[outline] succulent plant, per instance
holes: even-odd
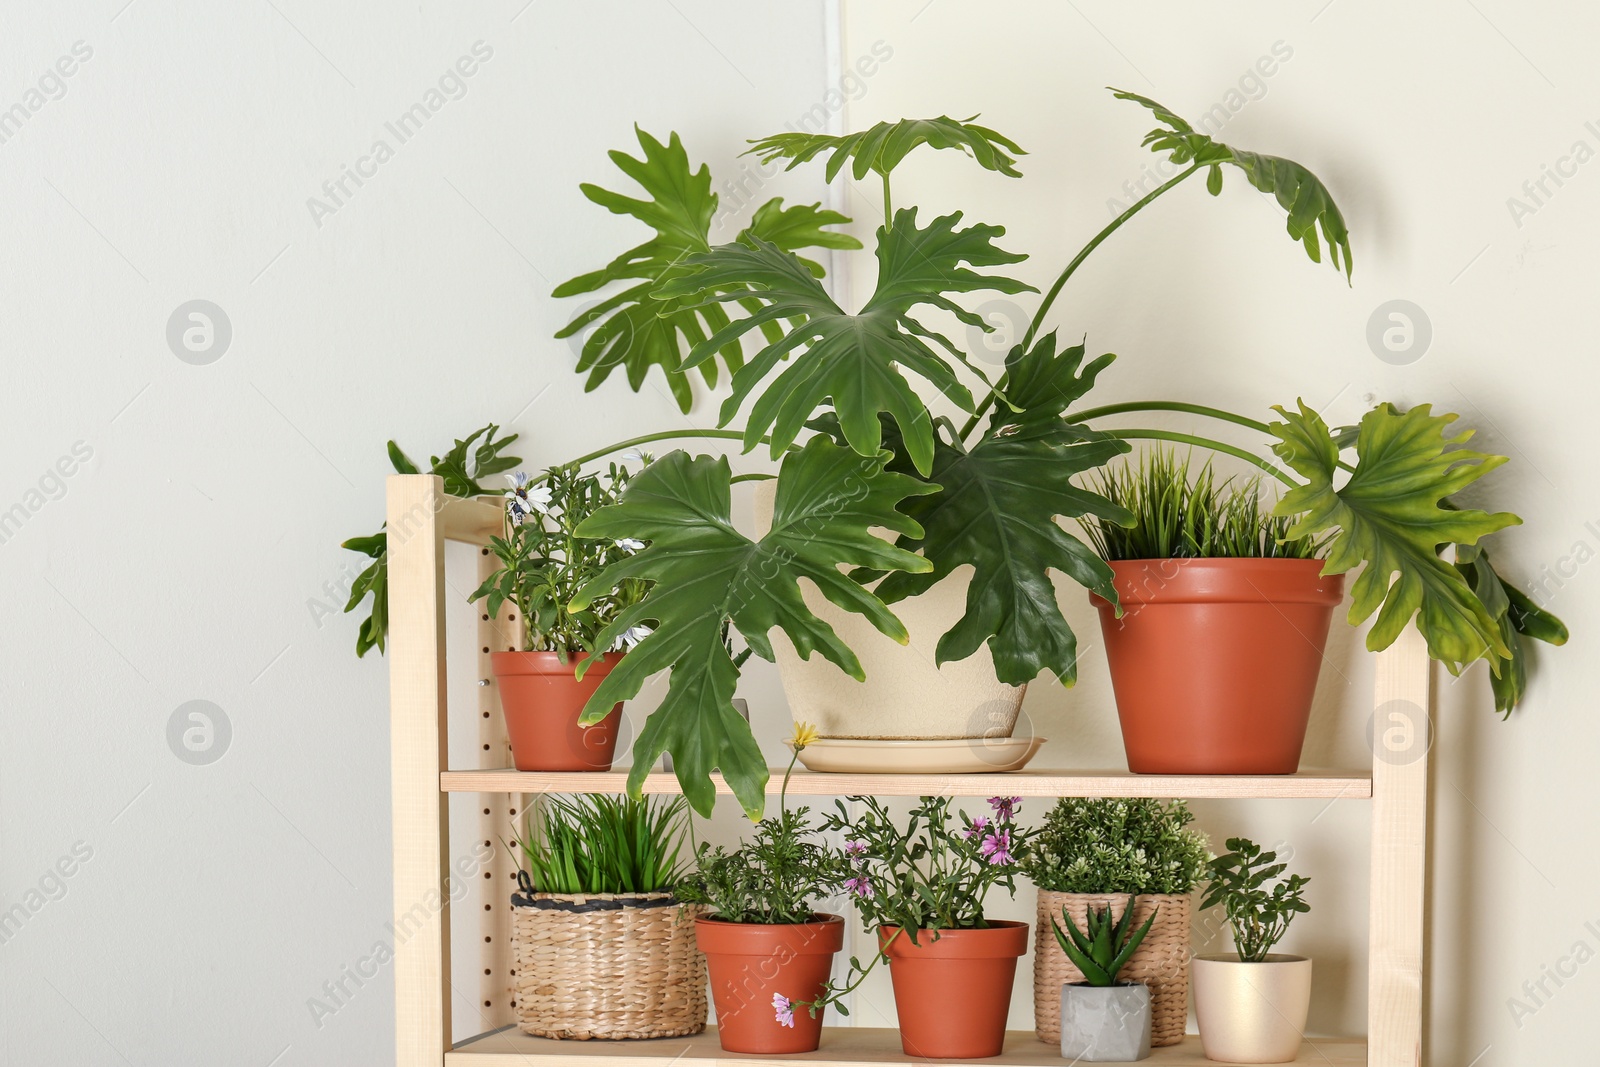
[[[1113,921],[1110,903],[1100,908],[1090,904],[1086,914],[1085,932],[1080,932],[1066,907],[1061,908],[1065,928],[1051,919],[1055,937],[1068,958],[1083,974],[1089,986],[1110,986],[1115,984],[1120,970],[1130,959],[1150,929],[1158,912],[1159,906],[1136,931],[1131,929],[1136,897],[1130,896],[1121,919]]]

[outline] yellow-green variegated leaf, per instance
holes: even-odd
[[[1427,404],[1402,412],[1389,403],[1375,407],[1361,420],[1356,437],[1356,467],[1342,486],[1335,486],[1340,450],[1322,417],[1301,402],[1296,413],[1276,408],[1285,421],[1271,424],[1275,453],[1307,481],[1284,496],[1274,513],[1297,518],[1289,537],[1331,535],[1323,574],[1345,573],[1365,564],[1352,586],[1351,624],[1376,616],[1366,644],[1373,651],[1388,647],[1414,617],[1432,656],[1457,674],[1466,664],[1485,657],[1497,675],[1511,654],[1497,621],[1457,569],[1438,556],[1445,544],[1476,545],[1480,538],[1521,521],[1516,515],[1447,507],[1443,502],[1506,460],[1464,447],[1472,432],[1447,433],[1455,414],[1434,416]]]

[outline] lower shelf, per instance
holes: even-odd
[[[804,1062],[829,1067],[878,1067],[885,1064],[937,1063],[904,1054],[897,1031],[892,1029],[825,1027],[818,1052],[796,1056],[766,1057],[722,1052],[713,1027],[696,1036],[642,1041],[557,1041],[529,1036],[512,1027],[469,1038],[444,1056],[446,1067],[529,1067],[533,1058],[566,1060],[584,1067],[714,1067],[732,1063],[769,1064]],[[1057,1049],[1038,1040],[1032,1031],[1010,1031],[1001,1056],[975,1062],[1003,1067],[1062,1067],[1065,1063]],[[1368,1046],[1363,1039],[1316,1039],[1306,1041],[1295,1063],[1317,1064],[1323,1067],[1366,1067]],[[1156,1067],[1215,1064],[1205,1058],[1198,1037],[1190,1035],[1179,1045],[1155,1049],[1144,1063]]]

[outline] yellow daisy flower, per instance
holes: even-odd
[[[788,743],[797,752],[818,740],[819,736],[817,729],[809,723],[803,722],[796,722],[792,736],[788,739]]]

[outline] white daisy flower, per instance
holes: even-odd
[[[632,553],[636,553],[645,548],[645,544],[640,540],[632,538],[626,538],[614,541],[616,548]]]
[[[653,457],[650,453],[637,449],[632,449],[623,454],[623,459],[640,466],[646,466],[653,462]]]

